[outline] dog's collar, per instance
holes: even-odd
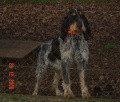
[[[78,33],[73,33],[73,32],[69,30],[68,33],[71,34],[80,34]]]
[[[68,36],[73,36],[76,40],[77,38],[80,39],[83,37],[84,37],[84,36],[83,32],[82,34],[78,33],[73,33],[73,32],[69,30],[68,32]]]

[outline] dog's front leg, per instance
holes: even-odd
[[[69,72],[68,63],[66,62],[62,62],[62,72],[63,82],[64,96],[66,98],[73,98],[74,96],[74,94],[72,92],[70,82],[70,77]]]
[[[86,98],[86,99],[90,98],[90,93],[89,95],[88,89],[86,83],[86,78],[85,74],[86,72],[86,62],[82,61],[84,62],[82,62],[78,64],[77,65],[78,71],[79,69],[79,73],[80,85],[82,94],[82,98]]]
[[[59,81],[61,77],[61,69],[60,71],[56,71],[54,77],[53,86],[55,90],[56,94],[56,96],[62,96],[63,95],[61,91],[60,91],[58,87]]]

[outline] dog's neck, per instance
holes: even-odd
[[[66,40],[73,40],[78,41],[84,39],[84,34],[68,34],[66,38]]]

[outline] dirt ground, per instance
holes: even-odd
[[[0,94],[0,102],[9,102],[7,101],[16,102],[37,102],[35,101],[40,102],[119,102],[119,100],[117,99],[100,99],[94,98],[93,100],[93,98],[88,100],[79,98],[70,99],[66,99],[62,97],[48,96],[36,96],[28,95],[14,94],[15,95],[9,94]]]
[[[1,1],[0,4],[0,39],[6,39],[27,40],[31,40],[38,41],[42,42],[50,39],[59,36],[60,34],[61,21],[67,11],[72,8],[79,8],[85,11],[97,11],[95,12],[86,12],[84,13],[88,19],[93,37],[88,42],[90,51],[88,67],[88,72],[87,76],[88,80],[87,82],[90,92],[93,97],[119,98],[120,92],[120,74],[119,76],[120,70],[120,15],[120,2],[87,2],[81,3],[69,2],[65,3],[63,2],[59,2],[55,4],[42,4],[34,3],[36,4],[20,3],[10,3]],[[35,68],[27,67],[25,68],[21,67],[17,67],[14,69],[15,73],[15,87],[14,91],[8,90],[8,67],[0,66],[0,93],[6,92],[7,93],[31,94],[34,88],[35,78],[34,74]],[[53,79],[53,73],[50,69],[48,74],[47,74],[39,92],[40,95],[55,95],[53,90],[51,87],[52,81],[48,81]],[[80,96],[80,92],[78,79],[78,75],[72,68],[71,74],[72,74],[71,78],[73,81],[72,87],[74,92],[76,96]],[[36,66],[37,51],[34,55],[30,55],[29,58],[24,59],[22,62],[26,63],[30,66]],[[8,64],[9,61],[6,59],[1,59],[0,64]],[[29,59],[28,62],[26,59]],[[75,65],[70,65],[73,66]]]

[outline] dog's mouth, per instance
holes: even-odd
[[[81,31],[80,29],[77,25],[75,21],[74,23],[70,25],[68,33],[71,34],[81,34],[82,33],[82,29]]]

